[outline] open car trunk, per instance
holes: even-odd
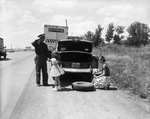
[[[91,54],[82,52],[75,52],[71,51],[69,52],[62,52],[60,53],[61,57],[62,66],[68,73],[68,71],[73,72],[85,72],[89,73],[91,68],[92,56]],[[87,69],[89,70],[86,70]]]
[[[92,43],[89,41],[83,41],[85,40],[81,41],[67,40],[61,40],[63,41],[59,41],[58,44],[57,50],[60,51],[77,51],[81,52],[79,51],[84,52],[91,53],[92,51]]]
[[[92,64],[93,58],[91,53],[92,51],[92,42],[84,40],[79,41],[77,40],[73,40],[68,39],[64,40],[60,40],[57,45],[56,49],[59,51],[60,55],[60,60],[62,64],[62,68],[64,69],[65,73],[63,76],[64,79],[68,79],[71,75],[71,78],[75,78],[75,80],[80,80],[85,79],[87,81],[91,81],[92,79]]]
[[[72,51],[68,52],[61,52],[60,56],[61,54],[61,61],[64,62],[92,62],[92,55],[88,53],[78,52],[74,52],[76,51],[72,52],[74,51],[70,52]]]

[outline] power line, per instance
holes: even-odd
[[[84,20],[86,19],[95,13],[96,13],[96,11],[100,9],[102,7],[103,7],[111,1],[109,0],[108,0],[105,2],[106,3],[102,5],[89,14],[81,20],[77,22],[85,21]],[[73,25],[74,25],[74,24],[73,23]],[[71,26],[72,26],[72,25],[71,24]]]
[[[98,11],[96,10],[98,10],[102,7],[103,7],[111,1],[109,0],[108,0],[104,3],[106,4],[103,4],[103,5],[99,7],[88,15],[83,19],[80,21],[80,22],[86,19],[92,15]]]

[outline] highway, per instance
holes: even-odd
[[[49,75],[49,86],[44,86],[38,87],[35,82],[36,74],[34,69],[35,65],[33,60],[35,55],[34,52],[17,52],[13,53],[8,53],[8,60],[0,60],[0,86],[1,90],[0,94],[1,98],[1,119],[150,119],[150,107],[148,99],[141,99],[135,95],[132,94],[127,91],[110,89],[108,90],[97,89],[94,91],[85,92],[73,90],[72,89],[71,85],[73,81],[71,77],[67,77],[61,81],[62,86],[62,90],[57,92],[53,90],[54,81]],[[49,62],[48,64],[48,73],[49,71]]]
[[[34,65],[34,60],[33,60],[35,55],[33,51],[28,51],[26,52],[21,52],[7,53],[7,59],[5,60],[0,60],[0,115],[1,119],[8,119],[12,112],[23,90],[30,76],[34,69],[35,63]]]

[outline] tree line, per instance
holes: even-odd
[[[147,24],[142,23],[138,22],[135,22],[131,24],[126,30],[128,34],[126,37],[123,33],[125,33],[125,26],[119,26],[121,25],[115,26],[114,27],[114,23],[110,23],[108,26],[105,36],[105,38],[102,38],[102,32],[104,28],[101,27],[101,25],[97,25],[99,26],[95,29],[95,32],[87,31],[87,32],[84,36],[86,40],[89,40],[93,42],[93,46],[96,47],[101,46],[99,45],[104,45],[106,43],[112,43],[120,45],[131,46],[139,47],[143,45],[145,46],[146,45],[150,43],[150,29]]]

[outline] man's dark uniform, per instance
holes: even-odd
[[[38,43],[38,40],[34,40],[36,41],[32,42],[32,44],[35,48],[36,58],[35,56],[36,70],[36,81],[37,85],[40,85],[40,74],[42,73],[40,73],[42,69],[43,83],[43,85],[48,85],[48,81],[47,66],[48,51],[47,45],[46,44],[42,42]]]

